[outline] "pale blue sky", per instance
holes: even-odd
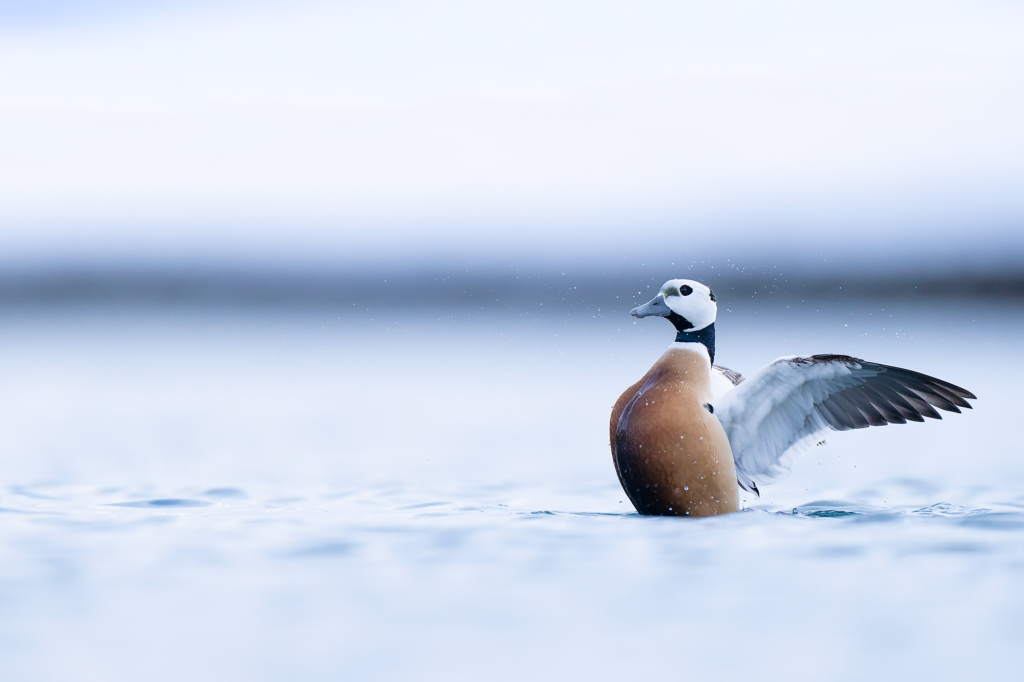
[[[295,2],[77,3],[53,1],[0,4],[0,248],[5,260],[100,259],[383,259],[431,254],[459,258],[640,258],[654,249],[699,258],[803,258],[824,248],[853,261],[881,251],[1019,263],[1024,250],[1024,40],[1024,8],[1009,2],[789,3],[569,2]]]

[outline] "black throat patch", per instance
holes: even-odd
[[[715,323],[712,323],[701,330],[691,331],[687,331],[681,330],[677,325],[677,335],[675,339],[676,342],[690,342],[701,343],[707,348],[712,366],[714,364],[715,354]],[[686,321],[681,316],[675,316]]]

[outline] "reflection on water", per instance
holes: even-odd
[[[667,326],[635,324],[623,314],[411,314],[381,319],[320,311],[289,315],[8,314],[0,328],[0,466],[0,671],[14,680],[199,679],[248,680],[424,679],[616,679],[677,674],[687,679],[957,679],[967,660],[974,676],[1009,677],[1022,663],[1018,645],[1024,626],[1024,459],[1014,429],[1022,315],[1002,307],[964,304],[903,308],[866,304],[835,310],[793,302],[773,308],[723,305],[718,352],[723,363],[746,373],[782,354],[841,351],[934,374],[978,393],[976,410],[934,422],[839,434],[798,462],[791,478],[744,501],[745,512],[703,521],[640,517],[630,508],[614,477],[607,445],[607,412],[620,391],[642,374],[673,336]]]

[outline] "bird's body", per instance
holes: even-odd
[[[645,514],[693,516],[705,516],[736,511],[739,507],[739,494],[731,448],[722,425],[706,406],[713,400],[711,364],[705,346],[695,343],[677,343],[672,345],[642,379],[624,392],[613,408],[610,425],[613,456],[619,480],[637,510]]]
[[[786,475],[795,456],[820,440],[826,430],[846,430],[940,417],[934,408],[958,413],[974,395],[965,389],[924,374],[841,355],[790,356],[778,359],[745,381],[737,372],[714,365],[716,306],[714,294],[704,285],[690,280],[670,280],[655,299],[631,312],[636,317],[659,316],[667,318],[677,329],[676,341],[641,380],[625,391],[613,407],[610,424],[612,454],[619,480],[634,506],[641,514],[706,516],[738,511],[740,488],[759,494],[760,487]]]

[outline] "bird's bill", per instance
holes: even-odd
[[[647,303],[633,309],[630,314],[635,317],[640,318],[652,316],[658,316],[665,317],[671,314],[671,311],[667,304],[663,295],[660,294]]]

